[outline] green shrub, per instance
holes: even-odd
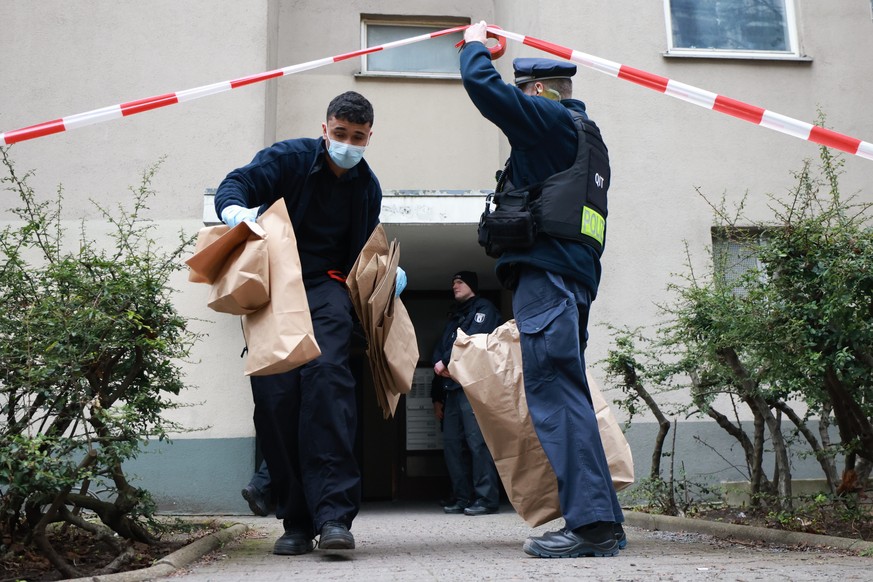
[[[178,246],[166,252],[149,235],[155,224],[141,217],[153,192],[151,182],[159,163],[145,171],[139,186],[131,189],[130,211],[120,205],[114,214],[93,203],[112,228],[113,248],[99,248],[82,226],[77,243],[69,244],[62,227],[62,188],[52,201],[39,201],[28,183],[29,173],[19,177],[5,147],[0,149],[6,176],[1,177],[7,191],[17,195],[19,205],[9,210],[18,218],[0,231],[0,247],[5,261],[0,266],[0,383],[0,528],[5,549],[15,542],[34,543],[66,576],[78,576],[77,570],[52,548],[46,527],[62,521],[97,536],[122,552],[132,541],[153,542],[152,504],[147,492],[129,484],[122,463],[136,456],[142,443],[150,439],[166,440],[168,432],[184,430],[162,417],[164,411],[179,406],[171,399],[185,387],[180,367],[198,337],[187,328],[187,321],[173,307],[168,278],[183,266],[180,258],[193,242],[180,234]]]
[[[677,300],[662,308],[665,319],[646,339],[639,330],[614,330],[615,344],[606,361],[607,369],[627,396],[616,403],[634,415],[645,405],[655,414],[661,428],[655,443],[651,479],[658,483],[668,415],[694,414],[711,418],[743,447],[744,466],[734,467],[751,481],[753,500],[789,514],[792,507],[790,449],[803,441],[819,463],[834,496],[865,489],[873,462],[873,235],[869,204],[841,194],[839,184],[842,162],[822,146],[818,169],[808,160],[804,162],[789,197],[770,196],[773,218],[764,222],[744,217],[742,203],[734,214],[713,203],[717,231],[756,258],[755,265],[738,278],[729,281],[716,253],[713,271],[699,275],[690,268],[671,288]],[[688,391],[690,405],[663,405],[656,398],[677,390]],[[840,439],[834,440],[827,428],[836,426]],[[846,459],[841,472],[835,462],[840,454]],[[764,469],[769,458],[774,468],[769,476]],[[739,422],[744,415],[752,422]]]

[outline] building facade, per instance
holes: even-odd
[[[707,11],[696,1],[476,0],[223,0],[86,2],[7,0],[0,7],[6,33],[0,37],[0,130],[7,131],[104,106],[197,87],[311,61],[484,19],[502,28],[655,74],[811,123],[823,110],[832,129],[869,142],[873,137],[873,121],[868,105],[873,85],[873,9],[869,0],[819,2],[812,0],[719,0]],[[105,230],[90,200],[123,204],[143,169],[163,158],[150,213],[169,245],[180,229],[190,233],[215,220],[208,196],[229,170],[246,164],[259,149],[283,138],[319,136],[328,100],[347,89],[363,93],[375,106],[374,134],[366,155],[385,191],[382,220],[390,237],[398,238],[409,285],[403,296],[416,326],[422,363],[415,391],[393,421],[383,421],[363,378],[360,450],[366,498],[381,499],[435,494],[442,468],[426,390],[430,354],[450,302],[449,277],[459,269],[477,269],[485,291],[508,312],[509,297],[498,288],[490,260],[476,244],[476,225],[488,191],[509,152],[505,139],[471,104],[457,74],[457,34],[347,60],[199,99],[16,144],[10,153],[20,168],[37,170],[31,184],[48,195],[62,182],[71,231],[82,221],[98,240]],[[656,324],[674,274],[687,270],[686,245],[695,270],[711,269],[712,214],[701,195],[738,202],[748,190],[747,213],[761,220],[769,216],[766,193],[787,193],[804,158],[818,157],[815,145],[581,66],[574,80],[574,96],[584,101],[610,148],[613,180],[610,191],[609,237],[600,292],[592,310],[588,359],[603,389],[609,384],[598,364],[610,347],[604,324],[636,327]],[[251,395],[239,354],[243,346],[238,319],[207,310],[205,289],[178,276],[178,308],[205,337],[185,371],[191,388],[181,398],[189,406],[173,412],[174,419],[197,431],[178,435],[171,444],[150,444],[132,468],[164,509],[189,513],[246,511],[239,494],[255,464]],[[694,435],[732,447],[712,423],[686,421],[677,450],[691,472],[735,480],[729,466],[695,444]],[[873,161],[846,155],[842,188],[873,201]],[[646,474],[654,423],[644,417],[627,432],[642,476]],[[508,40],[506,53],[495,65],[510,82],[513,57],[553,56]],[[4,204],[0,221],[10,220]]]

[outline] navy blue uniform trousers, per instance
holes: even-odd
[[[587,341],[587,328],[591,294],[587,287],[575,280],[531,267],[521,266],[517,288],[513,297],[513,310],[520,333],[525,394],[534,428],[557,477],[560,504],[567,528],[572,529],[598,521],[622,523],[624,519],[611,479],[594,412],[585,371],[584,348]]]
[[[453,493],[458,502],[467,504],[477,502],[490,509],[499,508],[500,480],[493,459],[485,441],[471,405],[462,388],[445,390],[443,429],[444,455],[452,485]]]
[[[349,366],[349,352],[354,322],[351,302],[345,285],[326,276],[314,282],[307,282],[306,291],[316,340],[321,350],[321,356],[299,368],[282,374],[250,377],[255,406],[254,421],[260,445],[271,476],[273,493],[277,503],[276,516],[284,520],[285,528],[298,527],[316,534],[327,520],[341,521],[350,527],[359,510],[361,497],[360,472],[354,453],[357,417],[356,384]]]

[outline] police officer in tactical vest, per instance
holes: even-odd
[[[534,427],[558,480],[560,505],[565,522],[563,529],[527,539],[523,548],[527,554],[538,557],[614,556],[627,542],[621,524],[624,518],[614,490],[599,434],[586,377],[584,353],[590,304],[596,296],[601,273],[600,261],[606,234],[606,194],[610,179],[607,152],[596,126],[588,118],[584,102],[572,98],[572,80],[577,68],[571,63],[539,58],[521,58],[514,61],[515,85],[505,84],[492,64],[486,41],[485,21],[471,25],[466,31],[459,63],[464,86],[476,108],[508,137],[512,153],[498,185],[496,217],[507,210],[517,214],[497,223],[498,245],[488,231],[489,216],[484,216],[480,240],[492,255],[498,256],[497,274],[504,286],[513,290],[513,311],[520,333],[525,393]]]

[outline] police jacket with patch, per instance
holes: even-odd
[[[280,198],[284,198],[295,233],[300,233],[309,208],[321,182],[320,173],[331,171],[325,160],[326,152],[323,138],[299,138],[279,142],[259,152],[247,166],[231,171],[218,187],[215,197],[215,209],[219,217],[224,208],[230,205],[237,205],[248,208],[261,207],[261,211]],[[349,192],[347,202],[350,215],[348,230],[343,238],[348,247],[334,267],[347,274],[372,232],[379,223],[382,194],[380,184],[364,159],[337,180],[344,182],[344,191]],[[306,227],[311,237],[319,237],[319,231],[307,223]],[[298,241],[298,247],[305,245],[305,241]]]
[[[501,314],[495,305],[490,301],[478,296],[474,296],[458,306],[456,310],[451,314],[442,335],[433,352],[432,362],[433,366],[440,360],[446,365],[450,362],[452,349],[459,328],[469,335],[492,332],[501,322]],[[449,378],[439,378],[443,381],[441,388],[445,390],[460,389],[460,385]],[[432,386],[432,400],[440,400],[438,386]]]
[[[504,82],[492,64],[489,51],[482,43],[474,42],[465,44],[460,56],[460,68],[464,86],[476,108],[506,135],[511,146],[509,169],[513,187],[524,187],[541,183],[551,176],[567,169],[575,162],[578,147],[577,131],[570,110],[587,117],[584,103],[574,99],[565,99],[559,102],[540,97],[527,96],[515,86]],[[521,251],[507,251],[498,259],[496,269],[500,279],[505,281],[507,270],[514,264],[529,265],[574,279],[586,285],[594,298],[600,281],[601,265],[597,250],[583,243],[539,234],[532,248]]]

